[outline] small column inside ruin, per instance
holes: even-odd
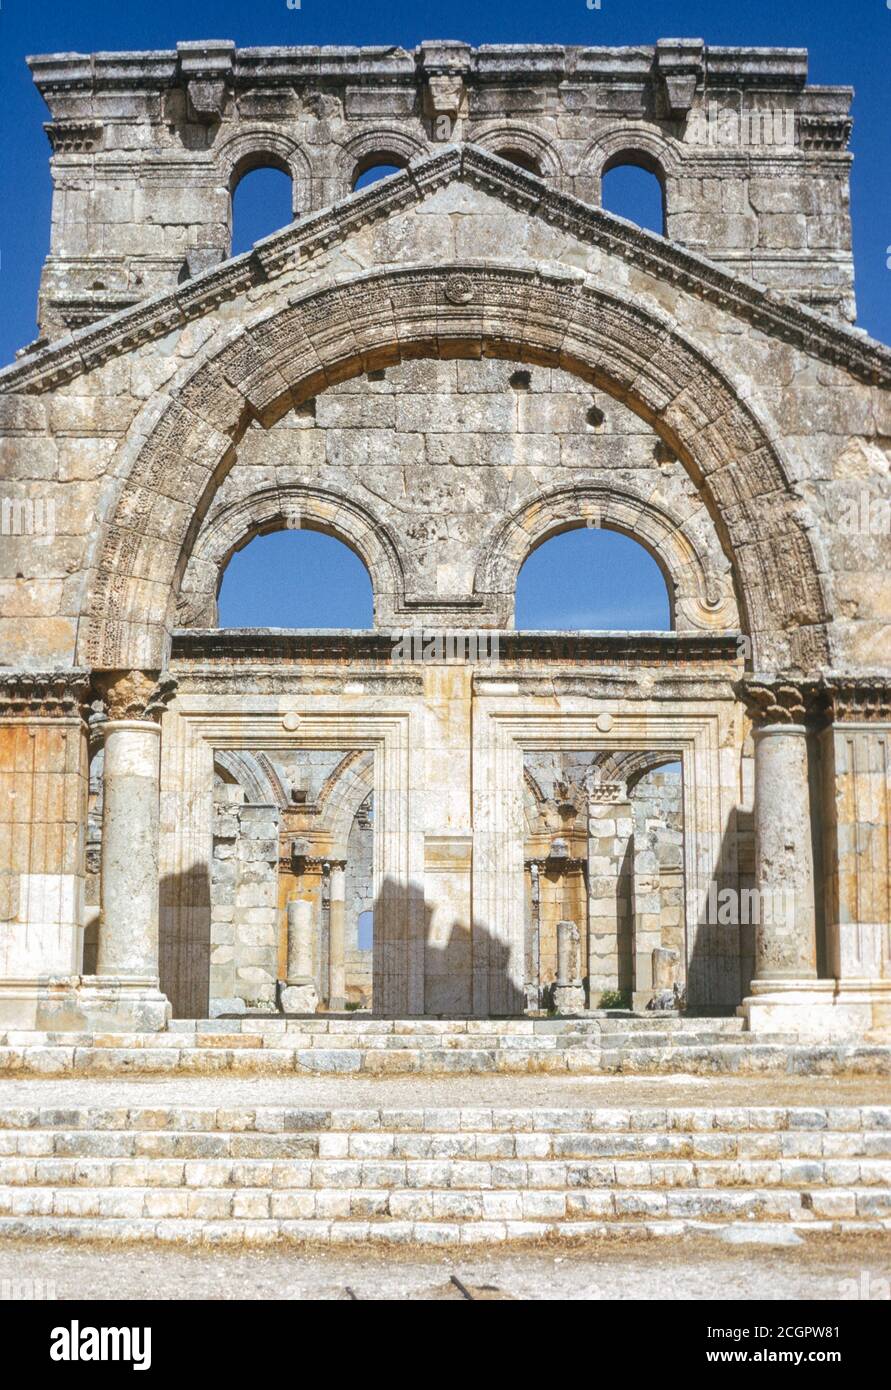
[[[345,1006],[345,865],[341,862],[331,863],[330,875],[328,961],[328,1011],[342,1011]]]

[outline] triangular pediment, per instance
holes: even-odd
[[[234,257],[180,285],[24,355],[0,374],[0,392],[44,392],[123,353],[182,328],[250,290],[312,266],[321,254],[346,242],[369,223],[401,217],[448,185],[463,184],[528,219],[559,228],[577,241],[631,264],[647,274],[709,302],[816,357],[841,365],[857,378],[891,386],[891,350],[744,277],[732,275],[708,259],[610,213],[553,190],[535,176],[477,146],[451,146],[412,162],[407,169],[325,209],[308,215],[254,245],[248,253]]]

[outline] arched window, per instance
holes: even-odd
[[[235,256],[250,250],[254,243],[290,224],[294,217],[292,181],[288,173],[278,166],[265,166],[251,168],[238,175],[233,183],[231,199],[231,254]]]
[[[656,561],[642,545],[619,532],[587,527],[559,533],[543,543],[528,557],[519,574],[516,591],[516,628],[527,630],[661,631],[671,629],[671,607],[666,582]]]
[[[338,539],[307,529],[276,531],[256,537],[233,555],[225,571],[219,595],[219,627],[345,628],[366,629],[372,626],[373,608],[372,584],[367,570],[356,554]]]
[[[514,148],[502,148],[496,152],[499,157],[538,177],[542,177],[540,162],[525,150]]]
[[[399,172],[404,168],[404,164],[388,162],[396,157],[389,155],[379,155],[363,161],[358,165],[353,178],[353,191],[358,191]]]
[[[661,171],[654,161],[645,156],[633,153],[625,153],[615,157],[606,164],[602,177],[601,198],[602,207],[607,211],[631,221],[648,230],[665,235],[666,219],[664,181]]]

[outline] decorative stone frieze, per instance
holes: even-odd
[[[88,715],[90,688],[90,674],[86,669],[74,669],[47,672],[31,671],[8,671],[0,669],[0,719],[60,719],[76,717],[86,720]]]

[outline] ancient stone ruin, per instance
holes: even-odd
[[[174,52],[51,55],[29,60],[51,118],[53,233],[40,288],[40,334],[0,376],[3,484],[0,595],[0,1071],[0,1235],[267,1243],[270,1239],[445,1244],[562,1236],[799,1233],[882,1230],[891,1216],[891,871],[891,485],[891,353],[853,326],[848,89],[808,85],[805,53],[672,40],[625,50],[426,42],[417,49],[242,49],[225,42],[181,43]],[[615,530],[644,546],[664,576],[671,624],[663,631],[533,631],[516,625],[518,575],[532,552],[572,528]],[[234,553],[267,531],[323,531],[362,559],[374,593],[369,630],[221,628],[220,582]],[[293,222],[233,257],[232,196],[242,177],[269,166],[291,177]],[[659,179],[664,237],[601,209],[603,178],[630,163]],[[163,1083],[163,1101],[145,1106],[144,1077]],[[359,1110],[348,1092],[353,1075],[369,1082]],[[263,1076],[263,1095],[232,1085]]]
[[[29,60],[50,115],[53,236],[40,287],[40,335],[0,376],[4,476],[0,640],[0,1026],[31,1031],[160,1031],[172,1020],[369,1011],[383,1019],[573,1016],[614,1008],[742,1017],[750,1031],[876,1041],[891,1029],[889,826],[891,353],[856,329],[849,210],[849,90],[808,85],[805,53],[669,40],[637,48],[482,47],[447,41],[389,49],[236,49],[231,42],[179,43],[175,52],[59,54]],[[594,525],[626,533],[656,556],[671,595],[671,631],[531,633],[514,629],[516,577],[529,554],[558,531]],[[339,537],[365,562],[374,590],[374,628],[364,632],[220,630],[216,598],[229,557],[256,534],[296,525]],[[230,255],[232,191],[259,166],[291,176],[294,221],[241,255]],[[619,164],[642,165],[663,186],[664,238],[601,210],[601,178]],[[382,164],[400,172],[356,192],[357,178]]]

